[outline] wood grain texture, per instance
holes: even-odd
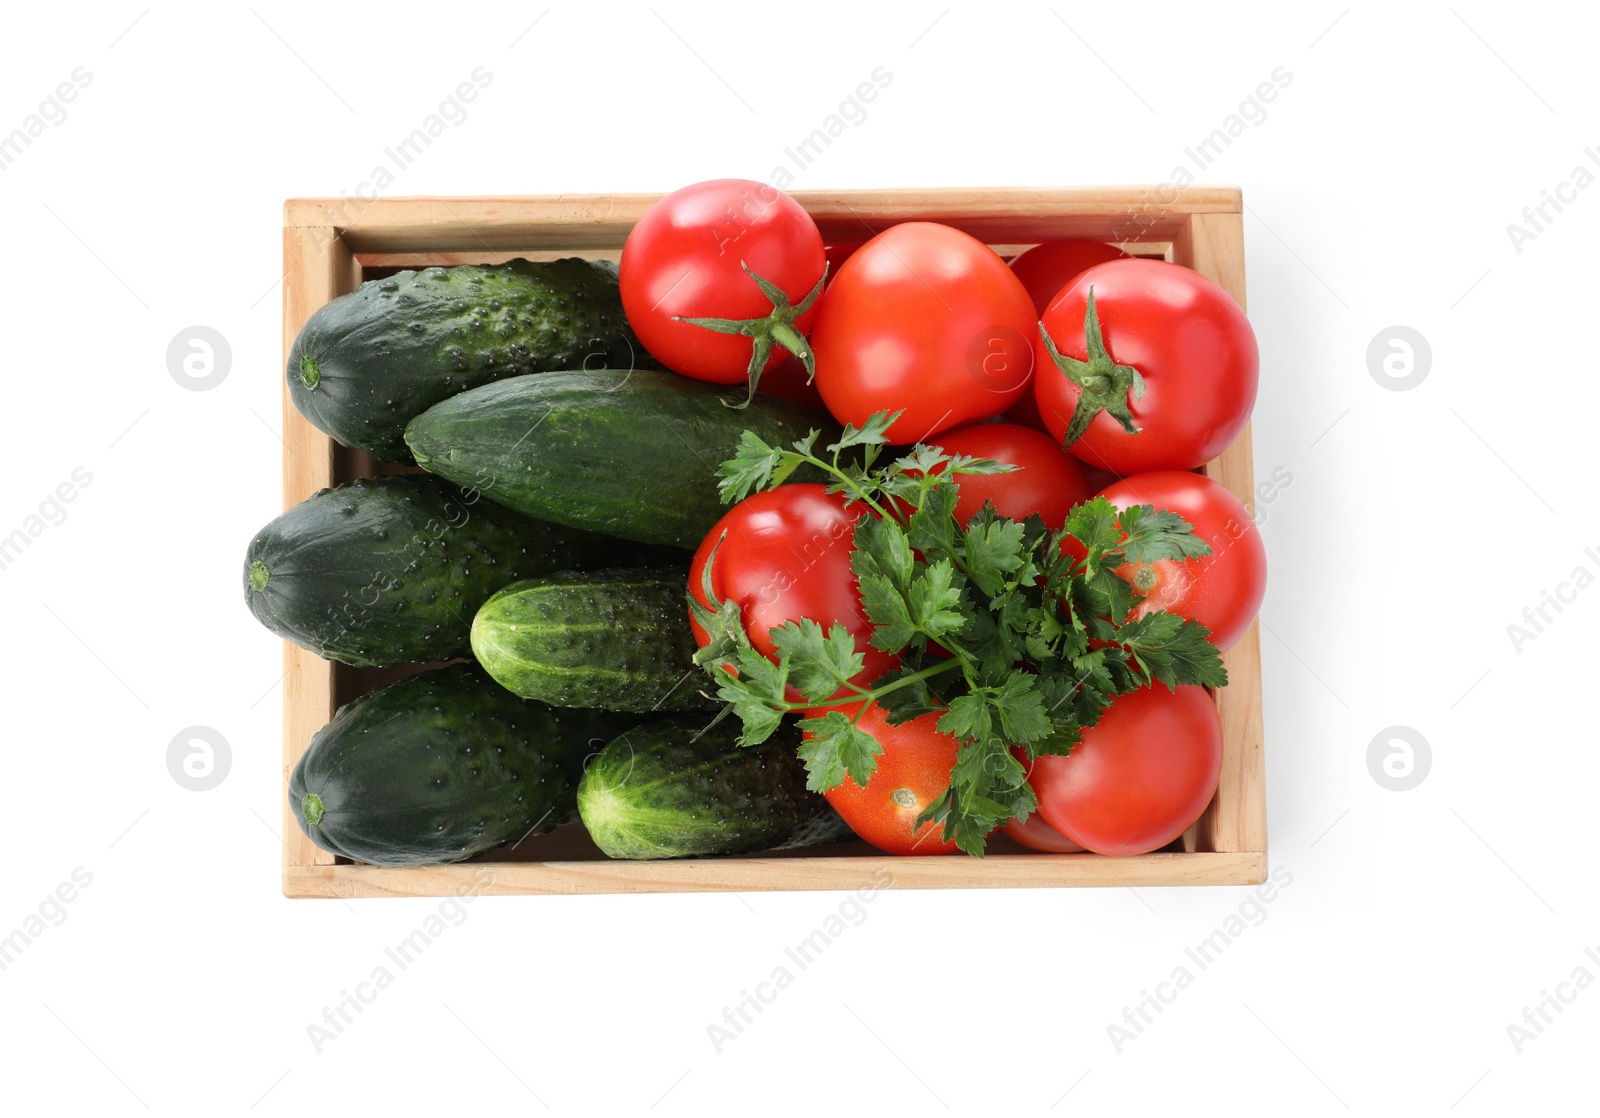
[[[336,296],[352,289],[359,281],[359,268],[332,228],[289,227],[284,230],[283,343],[284,369],[294,340],[310,314]],[[312,735],[330,720],[334,711],[333,665],[308,650],[285,641],[282,688],[284,719],[283,760],[284,787]],[[333,441],[309,423],[294,406],[284,383],[282,403],[283,455],[283,509],[287,509],[333,483],[334,451]],[[301,832],[285,796],[283,807],[284,866],[331,865],[334,857],[318,848]]]
[[[716,858],[629,862],[608,860],[534,863],[465,863],[447,866],[397,869],[362,865],[291,867],[284,872],[284,894],[296,898],[481,895],[851,890],[888,888],[907,889],[1032,888],[1258,884],[1265,879],[1266,858],[1263,852],[1154,854],[1114,859],[1088,855],[995,855],[980,860],[959,856],[908,857]]]
[[[369,279],[379,270],[418,269],[434,266],[450,266],[464,264],[499,264],[519,258],[537,261],[555,260],[573,254],[570,250],[559,248],[490,251],[482,248],[476,251],[468,249],[451,252],[374,252],[357,254],[356,259]],[[1124,242],[1118,245],[1134,256],[1171,260],[1172,242],[1165,239]],[[1038,242],[1028,241],[1019,243],[990,243],[990,247],[1002,256],[1010,258],[1034,246]],[[584,250],[583,256],[588,259],[620,260],[622,250],[619,246],[610,248],[593,248]]]
[[[1113,241],[1171,240],[1182,231],[1190,214],[1235,214],[1242,208],[1237,188],[1192,186],[1185,189],[1127,186],[1090,188],[961,188],[791,192],[813,216],[826,241],[864,240],[892,223],[917,220],[938,221],[961,228],[989,243],[1031,243],[1065,237],[1091,237]],[[540,250],[589,250],[620,247],[635,222],[661,195],[616,194],[460,198],[292,199],[285,203],[286,226],[339,227],[346,244],[358,254]]]
[[[285,804],[284,893],[294,897],[443,896],[464,889],[490,894],[851,889],[881,885],[888,874],[896,888],[969,888],[1255,884],[1266,876],[1266,830],[1258,630],[1254,628],[1223,656],[1233,682],[1217,696],[1224,734],[1223,770],[1214,802],[1184,840],[1185,852],[1117,858],[1009,854],[1003,842],[989,858],[885,858],[859,848],[833,848],[822,854],[648,862],[610,861],[573,836],[534,842],[514,860],[406,870],[337,863],[303,837]],[[359,283],[365,271],[573,255],[616,258],[631,226],[659,194],[480,198],[300,199],[285,203],[284,355],[302,324],[319,305]],[[1099,188],[794,192],[830,241],[860,240],[896,221],[935,220],[954,225],[1006,250],[1071,235],[1123,243],[1196,269],[1245,304],[1241,198],[1236,188],[1192,187],[1166,198],[1159,188]],[[286,645],[284,781],[312,735],[331,718],[335,698],[345,702],[395,674],[353,672]],[[286,508],[324,485],[391,469],[339,448],[298,415],[284,393],[284,494]],[[1254,508],[1250,430],[1204,470]]]
[[[1259,624],[1254,624],[1242,639],[1223,655],[1231,683],[1216,695],[1223,727],[1224,751],[1218,794],[1196,827],[1196,848],[1214,851],[1265,851],[1267,847],[1263,726],[1260,665]],[[1174,259],[1216,281],[1244,308],[1246,299],[1242,214],[1205,213],[1193,215],[1174,245]],[[1236,495],[1252,515],[1255,511],[1254,476],[1251,430],[1248,425],[1233,444],[1202,471]]]

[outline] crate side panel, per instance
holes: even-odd
[[[909,858],[761,858],[523,863],[475,863],[397,870],[363,865],[303,866],[285,872],[285,894],[303,898],[406,896],[653,893],[668,892],[825,891],[892,888],[909,889],[1040,888],[1259,884],[1265,877],[1265,855],[1259,852],[1235,853],[1174,853],[1108,858],[1091,855],[997,855],[979,860],[960,856]]]
[[[332,228],[286,227],[284,233],[283,334],[284,369],[295,337],[313,312],[337,295],[353,288],[359,277],[359,267]],[[333,665],[294,643],[284,642],[283,692],[283,787],[311,736],[332,718],[334,686]],[[283,461],[283,505],[286,510],[333,482],[334,450],[333,441],[309,423],[293,405],[285,381],[282,395]],[[333,856],[319,849],[302,833],[285,798],[283,809],[284,867],[332,864]]]
[[[1237,188],[1196,186],[1178,190],[1135,186],[1092,188],[963,188],[793,192],[793,197],[812,214],[827,241],[861,240],[897,222],[924,220],[951,223],[990,243],[1020,243],[1066,237],[1091,237],[1116,241],[1169,240],[1179,234],[1190,214],[1235,214],[1240,208]],[[288,223],[339,228],[351,250],[362,254],[620,248],[631,227],[661,195],[620,194],[461,198],[293,199],[285,204]]]
[[[1265,851],[1267,843],[1259,623],[1223,655],[1231,683],[1216,694],[1224,734],[1224,754],[1218,794],[1198,824],[1197,845],[1200,850],[1229,851]],[[1195,214],[1174,245],[1175,259],[1216,281],[1244,308],[1246,299],[1242,217],[1237,214]],[[1204,473],[1230,490],[1254,515],[1254,479],[1251,431],[1249,425],[1224,453],[1205,467]]]

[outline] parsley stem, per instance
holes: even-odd
[[[839,479],[852,493],[855,499],[865,504],[882,519],[893,519],[888,511],[881,505],[859,484],[837,465],[837,452],[832,463],[826,462],[812,455],[807,454],[799,456],[806,462]]]
[[[954,657],[900,678],[879,688],[863,688],[853,684],[846,684],[857,694],[845,700],[831,700],[823,704],[807,702],[799,703],[784,703],[789,710],[805,709],[814,710],[823,710],[860,704],[864,708],[866,704],[913,683],[933,677],[963,665],[961,660]]]

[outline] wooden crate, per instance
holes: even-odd
[[[1267,864],[1258,626],[1224,655],[1232,683],[1216,695],[1225,738],[1222,773],[1214,801],[1177,850],[1124,858],[1026,853],[997,835],[987,857],[889,857],[860,842],[777,855],[636,862],[607,860],[575,824],[453,866],[399,869],[352,864],[318,849],[298,828],[285,796],[283,892],[290,897],[443,896],[466,890],[484,894],[856,889],[864,887],[949,888],[1256,884],[1264,880]],[[311,312],[381,269],[571,255],[616,257],[628,233],[657,194],[452,198],[294,199],[284,205],[284,355]],[[877,190],[795,192],[829,242],[859,241],[895,222],[928,219],[958,227],[1004,251],[1052,239],[1082,237],[1121,243],[1135,254],[1162,256],[1207,275],[1245,305],[1241,196],[1236,188],[1121,188]],[[285,783],[313,734],[330,720],[337,704],[412,670],[363,671],[322,660],[310,651],[285,644],[283,776]],[[323,487],[381,470],[368,456],[339,448],[295,410],[284,388],[284,506],[289,508]],[[1254,511],[1252,453],[1248,427],[1231,448],[1203,469]]]

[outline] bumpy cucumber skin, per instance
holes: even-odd
[[[474,665],[458,665],[412,677],[370,692],[341,708],[330,723],[316,734],[290,777],[288,797],[298,823],[315,844],[331,853],[379,866],[417,866],[458,861],[557,825],[569,814],[574,798],[573,772],[591,750],[632,717],[584,710],[558,710],[512,696]],[[303,804],[307,792],[319,796],[325,813],[317,825],[308,825]]]
[[[721,703],[702,694],[704,677],[692,661],[697,647],[685,610],[686,570],[676,568],[567,572],[515,583],[491,595],[474,617],[471,636],[473,656],[503,686],[517,695],[559,706],[638,712],[710,709]]]
[[[244,564],[244,592],[251,612],[271,631],[326,658],[358,666],[380,666],[451,659],[469,654],[472,615],[493,592],[512,581],[569,569],[661,560],[660,552],[524,517],[445,481],[424,474],[363,479],[316,493],[263,528],[249,544]]]
[[[746,409],[728,406],[743,401],[745,393],[667,373],[640,371],[582,370],[507,379],[445,400],[418,416],[407,429],[407,440],[418,463],[435,474],[479,487],[498,502],[540,519],[644,542],[694,548],[726,510],[719,497],[716,468],[733,454],[746,428],[772,444],[786,445],[816,427],[824,445],[838,437],[839,427],[826,413],[782,399],[758,395]],[[796,474],[792,481],[815,480],[812,475]]]
[[[578,787],[578,810],[591,838],[610,858],[651,859],[701,855],[746,853],[805,843],[840,841],[851,836],[823,797],[807,790],[805,767],[798,757],[799,732],[787,724],[761,746],[739,747],[737,719],[727,718],[695,740],[706,726],[706,717],[678,716],[632,728],[615,739],[588,763]]]
[[[656,367],[629,330],[622,309],[614,264],[570,258],[541,264],[519,259],[501,265],[434,267],[373,280],[323,306],[310,317],[291,349],[286,372],[292,399],[303,415],[338,442],[386,461],[410,461],[403,435],[408,421],[431,405],[460,392],[502,378],[574,367],[630,369]]]

